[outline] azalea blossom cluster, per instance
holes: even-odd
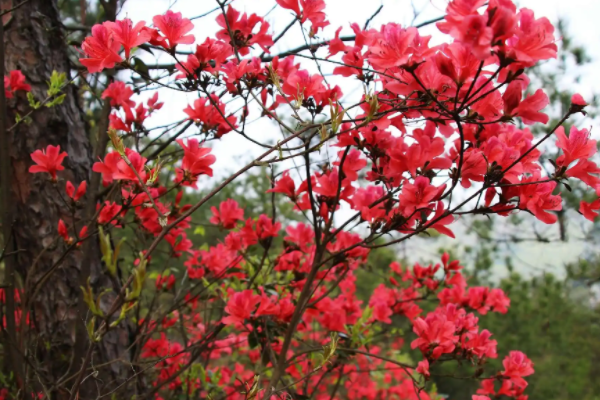
[[[106,88],[102,94],[102,99],[110,99],[110,105],[115,108],[115,112],[110,114],[110,128],[130,133],[135,128],[139,128],[143,127],[144,122],[153,112],[162,108],[163,103],[158,102],[158,93],[155,93],[153,97],[146,102],[146,106],[141,102],[137,105],[131,98],[134,92],[121,81],[117,81],[112,83]],[[124,118],[118,115],[117,109],[123,110]]]
[[[522,400],[534,364],[517,349],[503,349],[478,322],[478,315],[508,312],[510,301],[502,290],[470,286],[460,264],[445,254],[438,265],[404,267],[393,262],[367,301],[358,299],[356,274],[367,267],[370,253],[430,231],[455,238],[452,225],[458,215],[531,213],[540,222],[554,224],[563,203],[558,188],[569,179],[578,179],[600,194],[600,169],[591,159],[597,148],[587,129],[572,128],[568,135],[560,125],[587,105],[580,95],[573,98],[571,108],[557,126],[547,127],[545,136],[536,139],[529,126],[550,121],[543,111],[550,101],[542,89],[528,95],[529,82],[525,69],[557,55],[553,25],[545,18],[536,18],[530,9],[517,9],[512,0],[452,0],[437,27],[449,41],[436,47],[415,28],[389,23],[377,29],[350,25],[353,36],[340,36],[341,26],[333,38],[285,53],[270,54],[278,39],[265,18],[223,5],[216,21],[220,30],[187,52],[180,49],[195,43],[192,21],[173,10],[154,17],[152,26],[126,19],[96,25],[83,43],[81,63],[91,74],[112,68],[138,73],[131,59],[135,51],[162,51],[173,59],[170,88],[199,94],[182,112],[181,124],[199,128],[193,137],[163,136],[167,143],[155,154],[145,122],[162,108],[157,92],[146,102],[134,100],[134,88],[119,80],[108,82],[101,98],[110,103],[110,150],[93,164],[93,172],[101,175],[104,198],[86,199],[89,182],[65,182],[58,176],[68,155],[52,144],[33,153],[30,172],[52,179],[74,209],[91,200],[96,210],[93,221],[55,221],[66,251],[77,251],[85,240],[125,237],[126,227],[145,235],[135,249],[134,272],[122,282],[137,294],[112,308],[128,319],[132,308],[146,311],[136,322],[141,359],[155,364],[144,372],[152,381],[151,396],[169,399],[172,393],[235,397],[239,399],[304,397],[362,399],[390,398],[427,399],[434,396],[423,389],[440,363],[465,363],[473,367],[473,379],[483,379],[474,400],[503,395]],[[214,246],[195,247],[190,236],[193,214],[220,190],[254,167],[285,165],[286,160],[298,160],[302,166],[274,173],[269,195],[289,202],[302,222],[286,223],[273,214],[251,215],[232,198],[212,207],[209,224],[224,234]],[[216,159],[208,143],[232,134],[264,149],[264,153],[194,204],[182,204],[185,191],[197,188],[199,180],[210,184]],[[277,0],[278,6],[292,13],[293,22],[305,28],[311,41],[328,25],[324,0]],[[336,64],[333,74],[364,83],[366,90],[357,104],[347,104],[341,86],[331,86],[322,74],[309,72],[306,66],[322,47],[327,53],[319,62]],[[164,240],[170,265],[183,265],[184,275],[163,270],[155,279],[155,292],[146,294],[136,282],[153,264],[153,253]],[[246,131],[246,121],[252,114],[272,121],[283,133],[277,143],[262,143]],[[560,152],[548,174],[542,164],[540,143],[553,140]],[[590,204],[582,202],[581,212],[592,221],[600,208],[600,199]],[[326,142],[334,149],[331,162],[314,169]],[[398,352],[409,347],[419,352],[418,361],[398,361]],[[510,350],[500,372],[488,369],[489,361]],[[154,299],[170,294],[173,307],[153,308]],[[113,325],[103,324],[95,332],[100,339]],[[411,327],[405,338],[393,332],[402,325]],[[349,218],[340,221],[340,208],[351,210]],[[383,369],[381,379],[373,379],[370,373]],[[285,122],[282,115],[292,115],[293,123]],[[313,55],[299,57],[306,49]]]

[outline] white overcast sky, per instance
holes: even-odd
[[[518,6],[532,9],[537,17],[545,16],[555,23],[559,17],[567,21],[572,39],[577,43],[584,46],[594,62],[581,70],[583,78],[576,90],[586,97],[600,92],[600,22],[600,0],[522,0],[517,2]],[[383,3],[383,11],[371,22],[370,27],[379,27],[382,23],[395,22],[405,25],[417,24],[443,15],[448,0],[326,0],[326,12],[331,25],[318,35],[323,39],[332,38],[338,26],[344,27],[342,34],[351,34],[350,23],[355,22],[362,26],[367,18]],[[585,248],[584,243],[576,241],[565,243],[554,243],[550,245],[532,244],[512,247],[511,254],[515,259],[515,264],[523,268],[530,268],[533,273],[545,270],[557,271],[561,264],[577,259]],[[154,15],[163,13],[168,9],[179,11],[188,18],[202,14],[218,6],[214,0],[127,0],[120,17],[128,16],[134,21],[144,20],[150,25]],[[250,146],[243,138],[231,133],[212,146],[218,160],[216,165],[217,179],[233,172],[235,167],[250,160],[259,150]],[[271,25],[271,31],[278,34],[292,19],[290,11],[279,8],[272,10],[275,0],[235,0],[233,4],[236,9],[264,16]],[[183,96],[178,92],[161,90],[161,99],[167,104],[154,118],[152,124],[161,125],[185,116],[182,111],[186,104],[194,99],[193,95]],[[213,37],[218,27],[215,21],[217,12],[194,22],[196,40],[199,44],[208,36]],[[295,27],[270,51],[275,54],[282,50],[305,43],[299,28]],[[256,139],[266,139],[275,127],[264,118],[248,125],[248,133]],[[425,242],[410,241],[408,252],[417,254],[419,258],[431,258],[430,245]],[[437,33],[436,27],[432,25],[422,30],[422,34],[433,35],[432,43],[436,44],[445,39]],[[341,86],[347,96],[350,92],[360,96],[360,86],[349,86]],[[332,83],[339,83],[336,77],[328,77]],[[414,8],[420,13],[414,21]],[[451,246],[454,242],[445,242]]]

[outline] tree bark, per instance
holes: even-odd
[[[66,203],[65,183],[68,179],[76,185],[85,180],[90,182],[93,151],[75,86],[70,85],[65,89],[66,97],[62,105],[33,112],[30,124],[23,123],[8,133],[11,173],[9,186],[14,218],[12,231],[13,245],[18,252],[13,259],[16,271],[21,281],[40,285],[36,297],[32,299],[28,335],[19,334],[20,352],[28,356],[25,388],[47,389],[54,391],[53,398],[68,398],[82,359],[89,345],[84,325],[92,316],[82,312],[80,284],[89,276],[96,296],[104,289],[112,287],[112,280],[104,273],[97,237],[93,237],[79,248],[62,257],[68,246],[58,237],[57,226],[59,219],[64,220],[73,238],[87,221],[79,220],[85,213],[85,207],[73,215]],[[31,87],[37,100],[46,98],[47,83],[53,71],[70,73],[66,42],[63,36],[56,0],[31,0],[12,13],[10,21],[6,26],[4,38],[6,71],[21,69]],[[101,343],[96,345],[92,360],[78,394],[78,399],[93,399],[126,381],[131,376],[131,366],[127,365],[128,358],[128,326],[122,324],[104,337]],[[27,171],[32,164],[31,153],[48,145],[58,145],[69,154],[63,163],[65,170],[59,173],[58,183],[51,182],[47,174],[31,174]],[[14,124],[16,114],[25,115],[30,110],[24,95],[19,95],[9,101],[7,128]],[[102,297],[101,307],[108,307],[114,296],[109,293]],[[49,279],[41,284],[40,279],[58,264]],[[81,203],[96,201],[88,195]],[[131,393],[121,392],[124,398],[130,398]],[[88,193],[96,193],[96,188],[89,188]]]

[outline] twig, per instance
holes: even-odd
[[[4,11],[0,12],[0,17],[4,17],[3,16],[12,12],[18,9],[22,6],[29,2],[31,0],[25,0],[13,7]]]

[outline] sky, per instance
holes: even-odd
[[[532,9],[537,17],[545,16],[552,22],[556,22],[559,17],[567,21],[570,34],[575,42],[585,47],[594,62],[579,70],[583,78],[576,88],[586,99],[600,91],[600,48],[597,44],[600,37],[600,24],[597,19],[600,14],[600,0],[522,0],[517,2],[518,6]],[[318,35],[323,39],[332,38],[337,27],[343,27],[342,35],[352,33],[349,27],[350,23],[357,22],[361,25],[383,4],[381,12],[373,18],[369,26],[377,28],[383,23],[396,22],[405,26],[418,24],[443,15],[448,0],[326,0],[326,13],[331,25]],[[531,273],[550,271],[560,274],[560,266],[566,262],[574,261],[585,251],[585,243],[579,240],[562,243],[542,244],[530,242],[511,246],[507,252],[522,269]],[[183,16],[189,18],[203,14],[215,8],[217,4],[212,0],[128,0],[119,16],[130,18],[134,21],[144,20],[150,25],[153,16],[163,13],[168,9],[182,12]],[[213,151],[217,158],[215,169],[217,179],[222,179],[257,155],[260,149],[250,145],[246,140],[234,134],[224,136],[222,140],[213,144]],[[271,32],[280,32],[292,19],[290,12],[274,6],[275,0],[234,0],[234,7],[241,12],[247,11],[264,16],[271,26]],[[166,106],[153,119],[153,124],[160,125],[171,122],[176,118],[184,119],[183,108],[194,100],[195,95],[183,95],[179,92],[160,90],[160,97]],[[274,125],[266,118],[255,119],[251,118],[247,133],[257,140],[266,140],[277,134]],[[214,18],[219,14],[215,12],[206,17],[194,20],[196,42],[201,43],[207,36],[213,36],[218,28]],[[434,257],[435,253],[426,240],[416,240],[401,248],[403,254],[417,259]],[[273,54],[305,43],[299,28],[295,27],[271,50]],[[361,85],[344,83],[342,87],[347,99],[353,99],[362,94]],[[444,40],[433,24],[420,30],[422,35],[432,35],[432,45]],[[327,76],[333,67],[323,64],[326,77],[333,84],[340,83],[338,77]],[[555,229],[542,226],[541,229],[555,235]],[[445,246],[455,246],[456,242],[443,240]],[[578,229],[577,224],[571,224],[571,228],[576,236]],[[149,64],[157,60],[146,56],[145,61]],[[311,64],[307,63],[302,66],[308,69],[315,67]],[[319,54],[327,54],[323,48]],[[504,260],[498,260],[498,265],[502,264]],[[158,62],[168,61],[161,58]]]

